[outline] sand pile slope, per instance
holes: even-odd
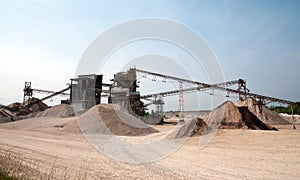
[[[245,122],[246,126],[252,129],[259,130],[277,130],[276,128],[264,123],[265,122],[260,121],[260,119],[251,112],[250,111],[247,107],[238,107],[239,110],[242,116],[243,121]]]
[[[61,129],[61,131],[69,133],[81,133],[81,131],[78,125],[78,121],[77,119],[73,119],[73,120],[69,122],[66,126]]]
[[[236,129],[237,128],[248,128],[252,129],[271,130],[277,130],[271,126],[267,125],[264,123],[258,118],[246,107],[238,107],[234,105],[235,104],[230,101],[226,101],[218,107],[211,112],[204,120],[208,125],[212,124],[213,126],[216,125],[220,127],[218,128],[224,128],[228,129],[232,128]]]
[[[177,129],[168,136],[170,138],[176,138],[174,139],[189,137],[187,136],[199,135],[203,135],[209,133],[209,132],[212,128],[212,127],[225,129],[235,129],[240,128],[247,127],[244,121],[243,122],[243,117],[238,108],[230,101],[226,101],[212,111],[206,116],[204,120],[200,118],[193,119],[185,122],[182,126]]]
[[[11,123],[0,124],[0,128],[7,129],[27,130],[30,131],[48,131],[59,130],[71,122],[74,121],[74,118],[32,118],[20,121],[9,122]]]
[[[245,126],[245,124],[243,121],[241,113],[240,113],[238,108],[230,101],[227,101],[225,102],[213,110],[209,115],[205,117],[204,121],[208,124],[210,124],[220,126],[220,128],[230,128],[228,129],[237,128],[241,128]]]
[[[194,134],[193,130],[195,129],[196,125],[196,119],[192,119],[190,120],[185,120],[185,122],[181,124],[177,124],[175,128],[174,128],[172,132],[170,132],[167,136],[168,139],[177,139],[186,138],[191,136]]]
[[[206,134],[210,129],[211,131],[211,129],[202,118],[195,118],[197,119],[193,119],[195,120],[195,124],[194,129],[192,133],[192,135],[202,135]]]
[[[70,117],[74,116],[74,111],[72,106],[70,105],[64,104],[60,104],[47,109],[45,111],[39,112],[35,114],[32,114],[31,117],[59,117],[63,118]]]
[[[237,107],[235,106],[233,102],[229,101],[228,101],[223,105],[224,107],[224,111],[223,118],[221,122],[221,127],[224,128],[240,128],[244,126],[242,115],[239,111]]]
[[[236,103],[236,106],[241,107],[248,107],[249,111],[255,115],[258,118],[265,123],[274,125],[283,124],[290,124],[290,123],[276,112],[272,111],[265,106],[262,106],[262,112],[260,112],[259,108],[255,100],[251,98],[248,98],[244,101],[240,101]]]
[[[120,106],[111,104],[100,104],[93,107],[85,113],[80,116],[78,120],[78,123],[82,131],[83,132],[89,134],[102,134],[113,135],[111,134],[122,136],[134,136],[145,135],[153,133],[158,132],[158,131],[148,125],[144,123],[139,119],[135,118],[136,117],[130,115],[126,112]],[[77,127],[73,125],[74,129],[70,128],[69,131],[74,131]],[[68,126],[65,128],[69,128]]]

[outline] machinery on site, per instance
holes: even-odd
[[[163,113],[163,106],[165,103],[162,97],[178,95],[178,107],[180,114],[180,121],[184,121],[183,110],[184,112],[184,103],[183,94],[210,90],[219,90],[227,92],[228,98],[230,93],[238,95],[239,99],[243,101],[248,97],[254,98],[261,112],[262,110],[262,106],[270,102],[275,102],[289,105],[294,108],[297,104],[294,102],[253,93],[246,87],[246,80],[241,79],[213,84],[209,84],[158,73],[135,68],[130,68],[129,71],[116,73],[110,83],[103,83],[103,75],[90,74],[88,75],[80,75],[76,78],[71,79],[71,83],[65,88],[59,91],[54,91],[35,89],[31,87],[31,82],[25,82],[24,93],[24,101],[32,97],[34,92],[41,93],[48,93],[49,95],[39,100],[43,101],[58,95],[69,96],[69,99],[61,101],[63,103],[72,104],[80,109],[85,110],[91,108],[93,105],[101,103],[101,97],[108,97],[108,103],[117,103],[125,107],[128,111],[140,116],[142,116],[145,112],[146,107],[152,104],[156,105],[156,113],[161,114]],[[178,83],[178,89],[155,93],[151,94],[141,95],[138,89],[137,72],[145,76],[150,75],[155,79],[161,77],[163,81],[170,80],[174,81]],[[194,86],[190,88],[184,88],[183,84],[188,84]],[[234,85],[239,85],[236,89],[228,88]],[[38,102],[32,102],[27,105],[28,107]],[[145,100],[149,102],[148,104],[140,100]]]
[[[67,86],[69,87],[63,89],[59,91],[54,91],[38,89],[35,89],[31,87],[31,82],[25,82],[25,85],[23,90],[24,94],[23,99],[23,103],[27,100],[28,100],[33,97],[33,92],[42,93],[51,94],[43,98],[38,101],[34,101],[27,104],[26,107],[29,107],[39,102],[40,101],[44,101],[58,95],[69,96],[70,96],[70,94],[65,92],[71,89],[71,86]],[[68,100],[64,101],[61,102],[69,104],[71,102]]]
[[[233,94],[238,94],[239,100],[243,101],[248,97],[252,98],[256,101],[259,108],[260,112],[262,112],[262,106],[268,103],[273,102],[290,105],[292,108],[292,116],[293,114],[293,108],[298,105],[294,102],[273,97],[266,96],[253,93],[250,93],[250,90],[246,86],[246,81],[241,79],[225,82],[214,84],[208,84],[196,81],[171,76],[152,72],[139,69],[134,69],[138,72],[144,74],[151,75],[156,78],[160,77],[166,81],[167,79],[177,81],[179,84],[179,89],[177,90],[161,92],[147,95],[141,96],[141,99],[149,100],[150,97],[153,97],[155,99],[160,96],[179,95],[179,103],[180,120],[183,121],[183,93],[188,93],[198,91],[203,91],[211,89],[212,90],[216,89],[227,92],[228,97],[230,93]],[[183,83],[191,84],[196,86],[196,87],[185,89],[181,88]],[[238,89],[233,89],[227,87],[235,84],[238,84]],[[295,123],[293,116],[293,123]],[[155,100],[152,102],[156,102]]]

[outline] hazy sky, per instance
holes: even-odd
[[[300,98],[299,70],[300,64],[300,1],[248,0],[174,1],[153,0],[145,1],[141,0],[133,1],[107,1],[19,0],[0,0],[0,81],[1,85],[0,94],[0,104],[8,104],[15,101],[22,101],[24,81],[32,81],[34,88],[53,90],[63,89],[69,81],[69,78],[74,77],[76,68],[83,52],[96,37],[109,28],[117,24],[134,19],[148,17],[154,17],[172,19],[187,25],[199,33],[207,42],[216,54],[223,69],[225,80],[242,78],[246,79],[249,89],[253,92],[299,102]]]

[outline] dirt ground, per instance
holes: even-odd
[[[165,158],[157,161],[145,164],[130,164],[116,161],[101,154],[91,146],[82,134],[78,133],[69,133],[61,131],[62,126],[74,120],[74,118],[34,118],[0,125],[0,149],[1,153],[12,153],[19,159],[33,168],[45,173],[53,173],[56,178],[61,179],[66,177],[65,173],[72,177],[76,174],[83,174],[84,179],[300,179],[300,125],[297,130],[292,130],[290,125],[275,126],[280,130],[278,131],[246,130],[247,129],[220,129],[209,145],[205,149],[200,149],[198,145],[201,137],[197,136],[189,138],[182,148]],[[165,130],[173,125],[168,125],[163,127],[157,127],[158,130]]]

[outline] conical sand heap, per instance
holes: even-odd
[[[262,111],[260,111],[258,106],[255,100],[251,98],[248,98],[244,101],[240,101],[235,104],[231,101],[227,101],[222,104],[213,110],[209,115],[205,117],[203,121],[198,119],[194,129],[194,134],[202,134],[208,132],[210,127],[203,129],[202,125],[206,126],[215,125],[220,128],[225,129],[238,129],[243,128],[247,129],[264,130],[278,130],[271,125],[277,125],[281,124],[284,125],[290,123],[277,113],[270,110],[266,107],[262,105]]]

